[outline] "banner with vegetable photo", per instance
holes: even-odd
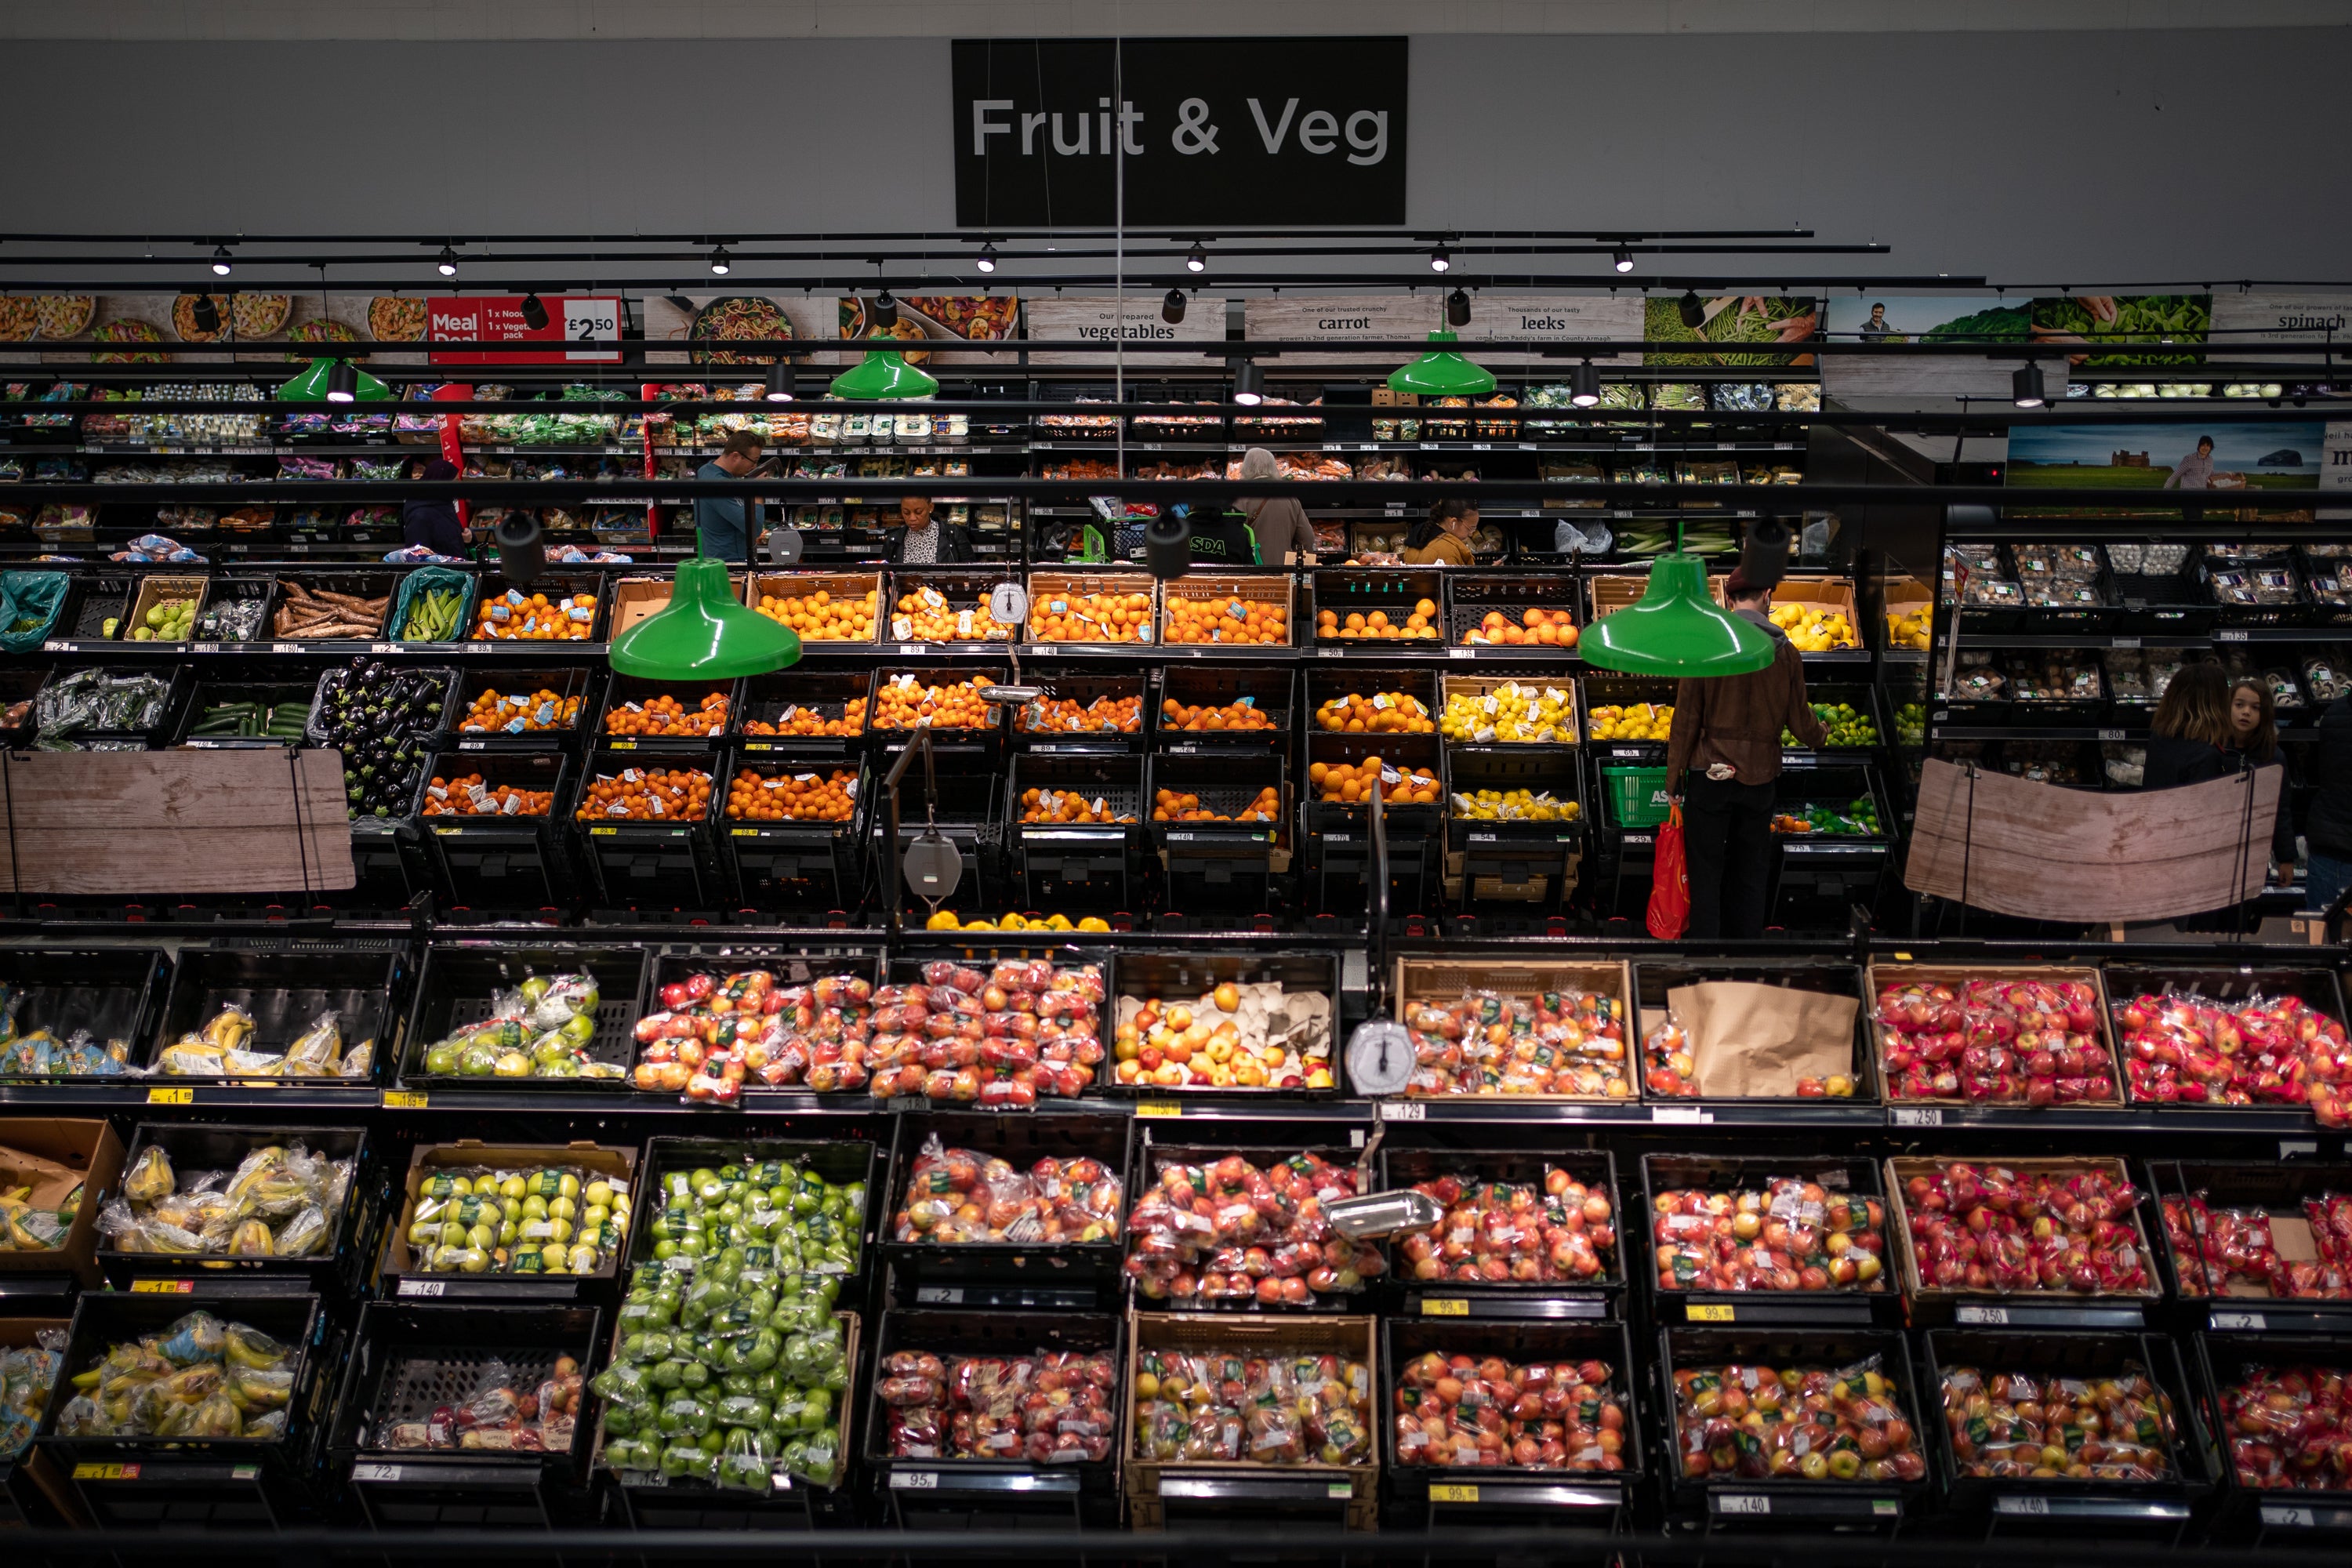
[[[1825,311],[1825,333],[1832,342],[1887,345],[1912,343],[2022,343],[2029,338],[2030,313],[2027,300],[2008,301],[1979,296],[1908,296],[1871,292],[1829,299]],[[2011,392],[2011,375],[2020,362],[1970,356],[1881,353],[1824,356],[1822,373],[1824,391],[1843,400],[1857,397],[2007,397]]]
[[[1652,352],[1646,362],[1651,365],[1781,366],[1813,364],[1814,355],[1785,347],[1815,337],[1820,327],[1817,301],[1810,297],[1727,296],[1703,299],[1693,293],[1677,298],[1652,296],[1645,301],[1644,337],[1651,342],[1721,346]]]
[[[2312,512],[2231,507],[2231,496],[2251,490],[2318,490],[2325,459],[2326,426],[2318,419],[2287,424],[2185,424],[2115,422],[2081,426],[2021,426],[2011,432],[2005,484],[2011,489],[2057,488],[2116,491],[2115,505],[2058,508],[2011,506],[2011,514],[2055,517],[2158,515],[2152,508],[2133,506],[2133,493],[2184,490],[2216,491],[2207,520],[2308,521]],[[2225,595],[2229,586],[2216,579],[2216,595]],[[2263,584],[2252,584],[2248,594],[2262,592]]]
[[[2068,355],[2072,363],[2094,369],[2196,363],[2203,357],[2199,353],[2102,353],[2090,351],[2099,345],[2142,343],[2203,345],[2210,324],[2212,300],[2210,294],[2131,296],[2078,295],[2034,299],[2031,303],[2031,336],[2037,344],[2079,346]]]
[[[935,357],[919,346],[927,342],[959,340],[972,342],[1007,341],[1014,337],[1019,320],[1018,299],[1013,296],[912,296],[898,299],[894,320],[887,326],[880,323],[872,299],[853,294],[837,300],[838,335],[845,340],[893,339],[908,363],[919,364]],[[956,354],[930,367],[934,374],[974,366],[1014,363],[1014,354],[1000,355]]]

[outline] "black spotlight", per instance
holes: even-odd
[[[1207,256],[1202,244],[1195,242],[1187,255],[1185,264],[1188,269],[1196,273],[1204,271],[1207,265]]]
[[[772,363],[768,373],[764,396],[767,401],[779,403],[791,402],[793,398],[793,374],[789,362],[780,360]]]
[[[1179,324],[1183,321],[1187,307],[1187,299],[1180,289],[1171,288],[1163,300],[1161,313],[1163,321],[1171,325]]]
[[[1705,321],[1705,307],[1695,290],[1688,290],[1677,302],[1678,318],[1686,328],[1696,331]]]
[[[992,274],[997,268],[997,258],[992,244],[984,242],[976,258],[975,264],[978,270],[984,274]]]
[[[1589,360],[1579,363],[1571,373],[1571,405],[1582,408],[1591,408],[1601,402],[1601,384],[1598,372]]]
[[[1234,369],[1234,402],[1240,405],[1253,406],[1262,404],[1265,395],[1263,370],[1253,361],[1242,361]]]
[[[874,300],[872,313],[872,326],[885,331],[894,328],[898,321],[898,303],[886,287],[879,291]]]
[[[1463,289],[1457,288],[1447,296],[1445,307],[1447,320],[1450,326],[1456,328],[1466,326],[1470,321],[1472,313],[1470,298]]]
[[[194,323],[199,331],[208,334],[217,331],[220,326],[219,310],[210,294],[197,294],[190,310]]]
[[[1633,256],[1628,248],[1621,247],[1612,251],[1612,264],[1614,270],[1621,274],[1629,273],[1633,269],[1634,262]]]
[[[1433,271],[1443,273],[1450,269],[1451,262],[1450,253],[1447,247],[1442,243],[1433,248],[1429,255],[1429,264]]]
[[[527,328],[536,331],[545,328],[550,319],[546,307],[536,292],[526,293],[520,306],[520,313]]]
[[[712,250],[709,259],[709,268],[713,275],[725,276],[731,271],[731,257],[722,244]]]
[[[546,566],[543,539],[538,518],[527,509],[511,509],[503,515],[496,526],[493,535],[501,574],[511,587],[526,586],[541,578]]]
[[[2042,374],[2037,363],[2028,362],[2018,368],[2012,374],[2012,399],[2015,406],[2024,409],[2038,409],[2045,406],[2047,402]]]
[[[230,254],[226,245],[218,245],[213,254],[210,269],[217,276],[226,277],[231,273],[232,266]]]
[[[347,404],[355,401],[357,384],[357,373],[347,360],[337,359],[331,363],[329,374],[327,398],[331,403]]]
[[[1790,552],[1790,531],[1785,520],[1765,516],[1749,523],[1742,545],[1739,572],[1752,584],[1768,588],[1775,585],[1785,576]]]
[[[436,263],[436,268],[442,277],[455,277],[457,272],[457,259],[453,248],[446,243],[441,251]]]
[[[1189,572],[1191,562],[1190,549],[1192,532],[1189,521],[1166,511],[1148,523],[1143,536],[1146,564],[1155,577],[1165,580],[1181,577]]]

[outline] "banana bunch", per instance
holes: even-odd
[[[82,1188],[77,1184],[61,1205],[54,1209],[31,1205],[32,1187],[19,1186],[0,1194],[0,1251],[52,1251],[62,1247],[69,1236],[80,1205]]]
[[[111,1347],[98,1364],[70,1379],[76,1396],[58,1413],[58,1432],[68,1436],[245,1437],[268,1440],[282,1436],[294,1386],[296,1360],[292,1350],[248,1325],[226,1322],[202,1311],[186,1315],[158,1335]]]

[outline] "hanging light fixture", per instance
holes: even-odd
[[[231,275],[232,260],[228,250],[225,244],[216,246],[211,260],[211,269],[216,276],[225,277]]]
[[[1705,306],[1695,290],[1687,290],[1677,302],[1678,316],[1683,325],[1695,331],[1705,322]]]
[[[1386,384],[1393,391],[1428,396],[1481,396],[1494,392],[1497,382],[1492,374],[1449,349],[1435,348],[1390,374]],[[1451,331],[1433,331],[1427,335],[1432,344],[1451,344],[1458,340]]]
[[[440,275],[446,278],[455,277],[457,272],[457,259],[454,249],[445,243],[436,263],[436,269]]]
[[[1203,272],[1207,265],[1207,255],[1203,247],[1200,242],[1196,241],[1188,252],[1185,262],[1188,270],[1196,273]]]
[[[768,372],[764,400],[780,403],[790,402],[793,400],[793,374],[789,362],[779,360],[772,363]]]
[[[895,299],[886,286],[881,288],[875,298],[872,310],[873,325],[876,329],[887,331],[896,327],[899,309]]]
[[[771,672],[799,662],[802,641],[793,630],[745,605],[734,598],[728,562],[698,555],[678,563],[667,605],[614,637],[608,651],[611,667],[620,674],[648,679],[720,679]]]
[[[327,400],[331,403],[347,404],[355,401],[357,387],[357,372],[348,361],[337,359],[331,362],[327,389]]]
[[[1598,371],[1589,360],[1579,363],[1572,372],[1570,402],[1575,407],[1588,408],[1598,405],[1601,400],[1601,384]]]
[[[984,274],[992,274],[996,271],[998,263],[996,255],[992,243],[984,242],[975,262],[978,270]]]
[[[1441,274],[1450,269],[1451,263],[1450,251],[1442,242],[1429,253],[1429,264],[1432,270]]]
[[[393,399],[392,388],[377,378],[345,361],[314,358],[301,374],[281,385],[276,395],[278,400],[294,402],[357,401],[383,401]],[[333,395],[339,384],[348,390],[348,396],[338,398]]]
[[[1446,301],[1446,317],[1449,324],[1456,328],[1466,326],[1470,321],[1472,313],[1471,301],[1465,290],[1458,287],[1448,295]]]
[[[2012,395],[2014,405],[2022,409],[2037,409],[2046,406],[2046,395],[2042,373],[2038,363],[2030,361],[2018,368],[2012,374]]]
[[[709,258],[709,267],[711,273],[718,276],[727,276],[731,270],[731,259],[725,247],[721,245],[713,248]]]
[[[1652,565],[1648,585],[1641,602],[1593,621],[1579,638],[1578,650],[1588,665],[1622,673],[1659,676],[1708,678],[1750,673],[1769,667],[1776,657],[1773,639],[1760,627],[1714,605],[1707,592],[1706,563],[1699,557],[1680,551],[1659,557]]]
[[[862,363],[837,375],[829,385],[832,396],[867,401],[887,400],[901,401],[931,397],[940,390],[937,379],[907,361],[897,349],[868,350]]]
[[[1171,288],[1164,298],[1161,311],[1162,321],[1170,325],[1179,324],[1183,321],[1187,307],[1187,300],[1181,289]]]
[[[1251,360],[1242,360],[1234,367],[1233,400],[1237,404],[1249,406],[1259,405],[1265,399],[1263,369]]]
[[[207,334],[216,332],[220,325],[220,310],[210,294],[197,294],[190,309],[193,321],[198,331]]]
[[[544,329],[550,319],[549,313],[539,295],[533,291],[526,294],[520,305],[520,313],[526,327],[533,331]]]
[[[1614,270],[1621,274],[1629,273],[1633,269],[1634,258],[1629,248],[1621,246],[1612,252],[1612,264]]]

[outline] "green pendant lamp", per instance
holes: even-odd
[[[773,671],[798,663],[802,654],[801,638],[792,630],[734,599],[728,562],[697,555],[678,563],[668,605],[614,638],[608,650],[612,668],[622,675],[656,679],[729,679]]]
[[[1707,678],[1751,673],[1771,665],[1777,650],[1770,636],[1756,625],[1713,604],[1708,593],[1705,561],[1695,555],[1679,552],[1660,556],[1653,564],[1647,590],[1640,602],[1600,619],[1585,629],[1577,647],[1586,663],[1608,670],[1641,675]]]
[[[275,395],[279,401],[322,402],[383,401],[393,398],[392,389],[383,382],[341,359],[313,358],[305,371],[281,386]]]
[[[829,385],[833,396],[865,401],[890,400],[900,401],[932,397],[939,390],[938,379],[906,361],[901,353],[894,349],[869,350],[861,363],[835,377]]]
[[[1389,375],[1386,384],[1391,391],[1430,396],[1479,397],[1495,392],[1496,385],[1495,375],[1451,350],[1433,349]],[[1432,331],[1427,337],[1432,343],[1452,343],[1458,341],[1454,331]]]

